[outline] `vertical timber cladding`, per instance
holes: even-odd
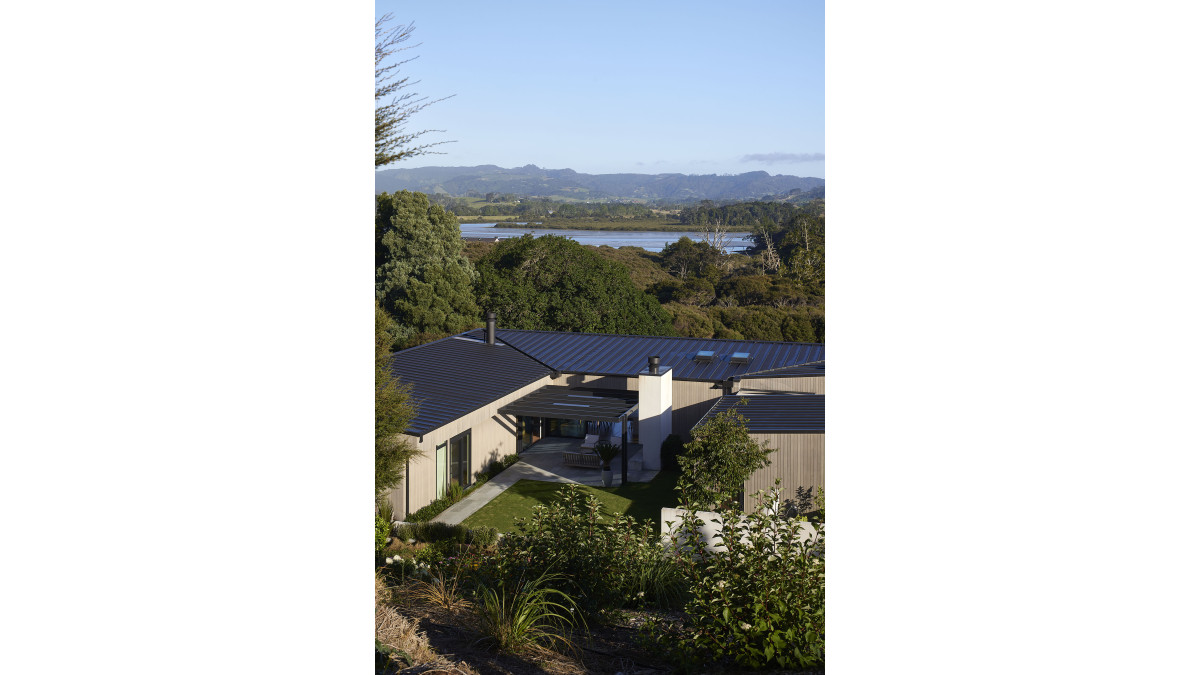
[[[757,378],[747,377],[741,378],[739,391],[765,391],[811,393],[825,395],[825,376],[795,377],[781,377],[775,378],[763,377]]]
[[[780,499],[794,499],[798,488],[811,488],[815,499],[816,487],[824,487],[824,433],[752,433],[751,437],[776,451],[769,454],[770,465],[756,472],[746,481],[744,489],[748,508],[753,508],[756,503],[750,496],[755,492],[773,488],[776,478],[780,478]]]
[[[696,381],[673,380],[673,410],[672,425],[673,430],[685,443],[691,440],[691,429],[713,406],[724,393],[723,386],[719,383]]]
[[[409,474],[401,484],[387,494],[396,514],[406,515],[429,504],[437,498],[435,449],[439,444],[446,443],[463,432],[470,431],[470,475],[473,482],[475,472],[480,471],[492,460],[517,452],[515,416],[498,414],[499,408],[552,382],[548,375],[424,435],[423,442],[413,436],[405,436],[421,453],[409,463]],[[409,510],[405,510],[406,486]]]

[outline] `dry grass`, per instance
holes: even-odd
[[[470,605],[462,596],[457,573],[448,576],[442,571],[438,571],[430,581],[416,581],[411,587],[411,594],[419,599],[449,610],[465,607]]]
[[[402,651],[410,657],[411,665],[398,661],[394,661],[397,673],[406,675],[419,673],[455,675],[478,675],[476,671],[465,663],[451,661],[439,655],[431,648],[427,636],[418,629],[417,622],[400,615],[389,603],[393,596],[392,591],[384,585],[380,578],[376,575],[376,593],[375,638],[378,642],[391,648]]]

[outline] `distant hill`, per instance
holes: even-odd
[[[594,200],[633,200],[685,202],[703,200],[791,200],[804,193],[824,188],[825,180],[821,178],[769,174],[763,171],[732,175],[638,174],[631,173],[594,175],[576,172],[570,169],[543,169],[531,164],[523,167],[507,169],[492,165],[469,167],[427,167],[376,171],[375,193],[408,189],[428,193],[444,193],[456,197],[467,197],[473,192],[481,196],[490,192],[561,199]]]

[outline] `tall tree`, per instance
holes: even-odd
[[[435,130],[409,131],[407,126],[414,115],[429,106],[450,97],[430,101],[407,89],[419,83],[406,77],[401,78],[397,68],[412,61],[414,57],[388,63],[392,56],[421,45],[404,45],[412,36],[416,24],[401,25],[389,30],[384,26],[393,19],[390,13],[377,19],[375,27],[375,101],[375,168],[407,158],[427,154],[438,154],[429,148],[451,141],[445,141],[416,145],[417,139]]]
[[[661,253],[664,264],[670,273],[682,279],[687,279],[689,275],[704,275],[709,267],[716,263],[722,256],[724,250],[715,247],[706,242],[695,242],[685,236],[675,242],[666,246]]]
[[[417,412],[410,398],[410,387],[401,383],[391,371],[391,348],[398,326],[376,301],[375,310],[375,418],[375,489],[377,499],[385,491],[397,485],[403,477],[406,463],[417,454],[419,450],[401,436]]]
[[[478,263],[480,278],[478,289],[479,300],[482,305],[497,312],[499,325],[505,328],[654,335],[675,335],[670,316],[654,297],[640,290],[632,281],[626,267],[607,260],[600,254],[570,239],[551,235],[536,238],[528,235],[499,242]]]
[[[473,266],[463,253],[463,244],[456,219],[440,206],[430,203],[425,195],[418,192],[401,191],[376,195],[376,299],[399,323],[398,344],[410,345],[423,334],[438,336],[464,331],[476,324],[480,311],[474,300],[473,285],[478,277]]]

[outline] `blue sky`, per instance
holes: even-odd
[[[376,1],[376,17],[392,12],[395,24],[414,22],[415,61],[400,67],[419,83],[412,89],[432,99],[453,95],[416,115],[411,129],[446,129],[425,139],[456,141],[437,148],[447,154],[414,158],[388,168],[488,164],[511,167],[532,163],[545,168],[569,168],[588,173],[739,173],[758,170],[803,176],[825,177],[824,68],[824,8],[821,2],[512,2]]]

